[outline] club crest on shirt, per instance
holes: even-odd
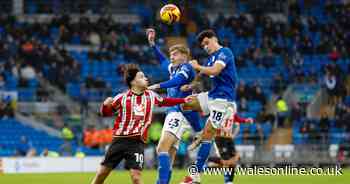
[[[219,60],[225,60],[226,58],[226,56],[224,52],[221,52],[218,56]]]
[[[134,115],[137,116],[144,116],[144,106],[141,104],[135,104],[133,110],[134,108]]]

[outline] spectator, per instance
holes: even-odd
[[[285,89],[286,83],[285,85],[286,81],[284,81],[281,75],[282,74],[276,74],[274,77],[274,79],[272,83],[272,88],[274,93],[278,95]]]
[[[303,112],[299,103],[297,103],[293,105],[291,111],[291,122],[300,122],[303,116],[304,118],[305,116],[305,114]]]
[[[90,43],[94,46],[100,46],[101,44],[101,39],[99,35],[99,34],[94,31],[90,33],[89,38]]]
[[[77,149],[74,156],[77,158],[84,158],[86,156],[84,152],[83,153],[82,148],[78,147],[80,148],[77,148]]]
[[[292,63],[294,67],[299,68],[303,66],[304,62],[304,60],[299,52],[296,52],[293,57],[292,59]]]
[[[265,106],[267,101],[265,95],[262,91],[260,87],[261,86],[256,86],[255,88],[254,95],[251,97],[253,97],[252,100],[254,100],[258,101],[264,106]]]
[[[267,112],[265,108],[263,108],[257,116],[257,120],[256,118],[257,123],[265,123],[272,124],[275,120],[275,119],[274,115],[271,114]]]
[[[276,102],[276,106],[277,112],[276,116],[277,122],[277,127],[284,127],[284,122],[287,117],[288,113],[288,107],[287,103],[282,97],[278,97],[277,101]]]
[[[46,148],[45,148],[41,154],[39,155],[42,157],[59,157],[60,156],[58,152],[54,151],[51,151]]]
[[[72,156],[73,154],[72,148],[72,144],[70,142],[66,141],[60,146],[59,151],[60,149],[60,155],[65,156]]]
[[[245,85],[244,82],[241,81],[239,84],[237,91],[237,97],[239,101],[243,98],[248,98]]]
[[[110,127],[109,129],[109,126],[105,126],[104,129],[100,130],[99,133],[101,137],[101,145],[104,146],[108,145],[108,144],[112,143],[113,135],[113,131]]]
[[[247,112],[248,111],[248,107],[247,100],[245,98],[241,98],[239,105],[239,108],[238,108],[240,112]]]
[[[15,110],[14,106],[15,106],[13,99],[12,101],[10,96],[8,96],[1,99],[0,104],[0,119],[7,118],[13,118],[15,114]]]
[[[74,134],[72,130],[66,125],[62,128],[61,133],[61,137],[66,141],[70,142],[74,140]]]
[[[96,149],[99,148],[100,144],[99,146],[99,134],[97,130],[96,130],[94,126],[88,126],[84,131],[83,139],[84,145],[88,146],[88,147]]]
[[[325,144],[327,143],[328,138],[328,134],[330,126],[330,121],[327,113],[325,112],[324,111],[321,115],[320,124],[319,124],[321,136],[322,138],[322,143]]]
[[[337,48],[335,45],[332,49],[332,50],[329,54],[329,59],[335,62],[340,58],[340,53],[339,53]]]
[[[335,75],[333,74],[327,69],[326,72],[326,74],[324,78],[324,82],[326,86],[326,88],[329,98],[329,103],[331,104],[335,104],[335,102],[337,94],[337,90],[336,88],[337,84],[337,80]]]
[[[0,74],[0,89],[4,89],[6,87],[6,83],[4,75]]]
[[[32,143],[29,141],[28,141],[27,137],[23,136],[20,137],[20,142],[17,146],[16,151],[16,155],[19,156],[26,156],[30,149],[33,148]]]
[[[251,144],[251,139],[252,137],[250,133],[249,128],[245,127],[247,128],[244,128],[242,132],[243,132],[243,144]]]
[[[24,65],[24,67],[22,67],[20,71],[21,77],[22,78],[25,80],[30,80],[35,79],[36,76],[35,71],[30,65]]]

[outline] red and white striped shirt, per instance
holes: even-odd
[[[127,92],[119,94],[114,97],[111,107],[108,107],[102,104],[101,109],[101,114],[104,116],[113,116],[114,112],[118,114],[115,120],[113,131],[113,137],[119,137],[140,136],[142,141],[146,141],[148,129],[151,123],[152,117],[152,113],[155,106],[171,106],[186,102],[183,98],[163,98],[153,91],[147,90],[141,95],[134,94],[130,89]]]
[[[216,136],[219,137],[227,137],[232,138],[233,136],[233,132],[234,124],[238,124],[239,127],[239,123],[246,123],[248,120],[248,118],[242,118],[240,117],[236,114],[234,114],[231,118],[226,121],[220,129],[217,129]]]

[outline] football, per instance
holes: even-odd
[[[168,4],[164,6],[163,6],[160,11],[160,17],[161,21],[169,25],[179,21],[181,16],[181,14],[180,10],[176,5],[172,4]]]

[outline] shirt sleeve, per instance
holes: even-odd
[[[102,102],[100,109],[100,112],[101,116],[106,117],[113,116],[113,110],[111,106],[104,105]]]
[[[247,122],[247,118],[243,118],[239,116],[237,115],[239,114],[235,114],[234,117],[234,122],[242,123],[246,123]]]
[[[186,84],[187,80],[186,80],[185,76],[181,75],[182,74],[178,74],[176,75],[171,79],[167,81],[160,83],[160,88],[164,89],[166,88],[170,88],[178,86],[182,86],[182,85]]]
[[[178,105],[184,103],[185,103],[185,99],[183,98],[164,98],[163,101],[158,104],[159,107],[166,107]]]
[[[160,50],[157,46],[152,46],[153,51],[159,61],[161,65],[161,68],[164,70],[170,71],[169,70],[170,61],[168,59]]]
[[[228,63],[230,58],[230,56],[233,56],[228,52],[225,51],[227,50],[222,50],[218,55],[217,60],[216,58],[215,63],[218,63],[224,66],[225,68]]]
[[[170,106],[174,106],[180,104],[185,103],[185,99],[183,98],[164,98],[160,96],[160,95],[153,91],[149,91],[152,93],[155,103],[155,105],[159,107],[163,107],[166,106],[166,107]]]
[[[151,96],[154,100],[154,104],[158,106],[159,106],[159,104],[165,99],[162,97],[157,93],[153,91],[148,91],[153,95]]]
[[[122,95],[117,95],[117,96],[113,98],[113,101],[111,105],[110,106],[104,105],[102,102],[100,109],[100,114],[105,117],[111,116],[115,115],[114,114],[120,106],[122,97]]]

